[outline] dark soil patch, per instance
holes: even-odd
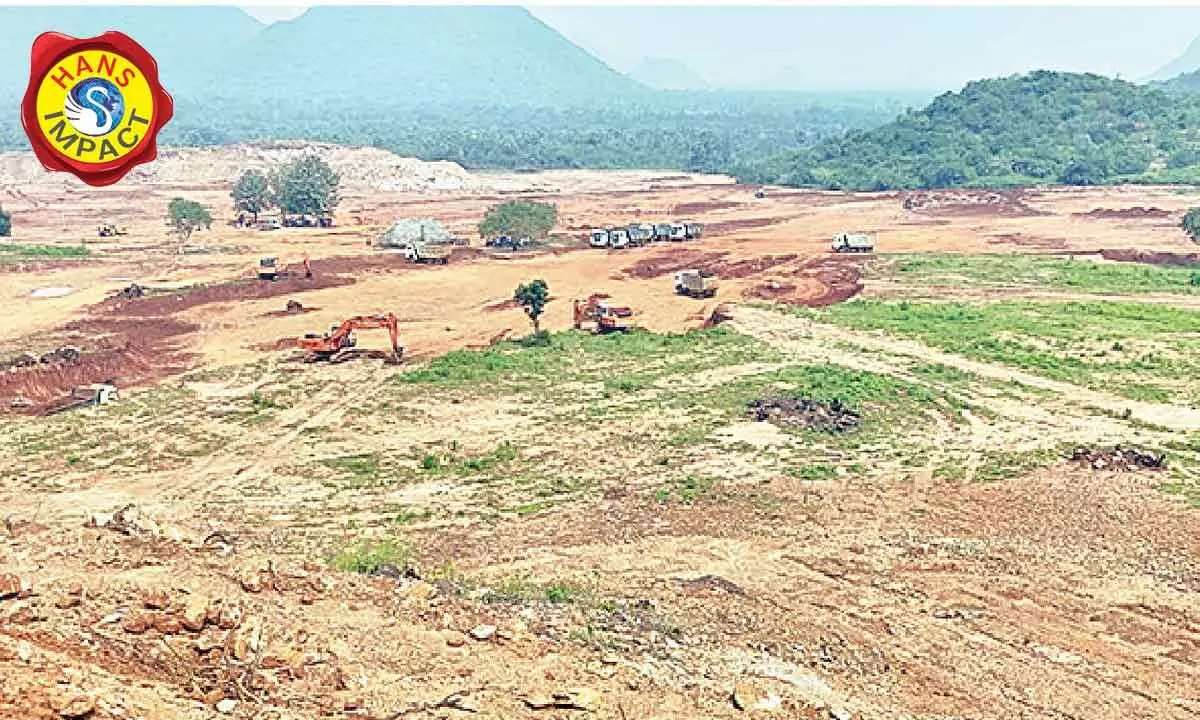
[[[192,308],[209,304],[263,299],[313,290],[347,285],[355,282],[353,277],[317,273],[314,266],[314,277],[310,279],[299,277],[284,278],[276,281],[264,281],[249,279],[211,285],[201,285],[171,293],[130,299],[113,298],[102,303],[99,308],[103,314],[140,317],[167,316]]]
[[[307,313],[316,311],[320,309],[316,307],[306,307],[299,302],[294,300],[288,300],[284,310],[271,311],[263,314],[264,317],[283,317]]]
[[[758,422],[768,421],[779,425],[835,433],[840,433],[852,431],[858,428],[862,423],[861,414],[837,400],[826,402],[788,396],[769,396],[751,401],[747,407],[751,416]]]
[[[903,193],[901,202],[904,209],[911,211],[958,217],[983,216],[1019,217],[1038,216],[1047,214],[1031,207],[1025,201],[1025,194],[1020,191],[950,190]]]
[[[682,249],[671,253],[642,259],[623,271],[626,276],[647,279],[657,278],[686,269],[696,269],[710,272],[722,279],[740,278],[750,276],[795,261],[798,256],[794,254],[771,256],[741,260],[727,260],[728,252],[708,252],[686,249]]]
[[[1097,208],[1085,213],[1073,213],[1077,217],[1087,217],[1103,219],[1164,219],[1173,217],[1174,213],[1160,208],[1152,207],[1148,208],[1139,206],[1129,208],[1119,209]]]
[[[520,305],[515,299],[509,298],[509,299],[486,305],[483,310],[490,312],[495,312],[518,309]]]
[[[1061,238],[1039,238],[1017,233],[996,235],[987,239],[988,244],[1003,245],[1014,245],[1018,246],[1054,250],[1066,249],[1068,245],[1066,240]]]
[[[749,218],[751,219],[731,220],[706,224],[705,229],[705,235],[718,236],[729,234],[741,230],[771,226],[783,222],[784,218]]]
[[[672,213],[676,215],[696,215],[704,213],[740,207],[741,203],[726,201],[707,201],[703,202],[683,203],[673,206]]]
[[[1200,264],[1200,254],[1194,253],[1148,252],[1134,249],[1103,249],[1100,254],[1106,260],[1121,262],[1133,262],[1160,266],[1175,267],[1185,267]]]
[[[807,261],[788,276],[814,280],[819,288],[818,293],[798,292],[798,285],[790,282],[774,280],[743,290],[743,297],[809,307],[822,307],[843,302],[859,294],[864,286],[862,279],[862,258],[837,257],[820,257]]]

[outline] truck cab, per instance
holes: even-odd
[[[654,227],[654,241],[665,241],[670,239],[671,233],[671,224],[657,224],[652,227]]]
[[[687,229],[685,224],[679,223],[674,223],[670,225],[670,231],[669,240],[677,242],[683,241],[687,239]]]
[[[266,280],[273,281],[278,278],[277,262],[277,258],[273,257],[264,257],[260,259],[257,275],[259,280]]]
[[[875,243],[872,235],[864,233],[842,233],[834,236],[831,246],[832,250],[838,253],[853,252],[864,253],[873,251]]]
[[[591,247],[598,248],[603,248],[609,246],[609,234],[607,230],[601,229],[592,229],[590,233],[589,243]]]
[[[613,228],[608,231],[609,243],[612,248],[617,249],[628,247],[630,243],[630,239],[628,231],[623,228]]]
[[[633,223],[629,225],[627,230],[630,240],[630,244],[637,246],[644,246],[653,241],[655,233],[653,225]]]

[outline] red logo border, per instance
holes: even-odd
[[[173,99],[160,83],[157,64],[148,51],[130,37],[118,31],[109,31],[93,38],[77,38],[56,32],[44,32],[35,39],[31,52],[30,81],[22,103],[22,124],[36,156],[48,171],[71,173],[88,185],[100,187],[115,184],[137,165],[153,161],[157,156],[157,133],[172,118],[174,110]],[[141,143],[128,155],[104,164],[88,164],[79,162],[59,151],[42,134],[37,117],[37,91],[44,77],[66,56],[84,50],[102,50],[120,54],[135,64],[145,76],[155,98],[154,118]]]

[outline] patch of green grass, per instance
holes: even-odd
[[[75,259],[88,257],[91,253],[90,249],[83,245],[74,246],[68,245],[33,245],[0,243],[0,262],[7,260],[31,258],[52,258]]]
[[[1157,490],[1170,494],[1181,496],[1188,503],[1190,507],[1200,509],[1200,486],[1193,483],[1177,482],[1167,482],[1157,486]]]
[[[814,481],[825,480],[831,479],[837,477],[838,473],[837,467],[826,463],[814,463],[797,466],[793,466],[786,469],[787,474],[798,479]]]
[[[666,503],[673,499],[677,499],[685,504],[692,504],[698,500],[711,495],[717,482],[715,478],[693,474],[689,474],[672,481],[669,486],[658,490],[654,496],[659,503]]]
[[[1160,267],[1135,263],[1103,263],[1085,259],[1056,258],[1027,255],[948,255],[933,254],[889,256],[894,262],[880,266],[877,271],[884,277],[925,285],[962,287],[1017,286],[1099,293],[1129,294],[1142,293],[1165,293],[1194,294],[1200,290],[1192,281],[1196,269],[1185,267]]]
[[[488,585],[488,592],[483,596],[484,602],[499,604],[527,604],[543,602],[550,604],[586,604],[592,601],[593,593],[583,586],[567,582],[554,582],[546,584],[539,584],[523,578],[507,578]]]
[[[341,571],[370,574],[383,565],[392,565],[401,570],[413,559],[413,549],[406,543],[392,539],[365,539],[337,551],[330,560],[330,566]]]
[[[347,476],[351,485],[357,487],[361,487],[373,484],[379,478],[381,465],[381,456],[377,453],[364,453],[323,459],[319,462],[327,467],[340,472]]]
[[[1010,365],[1045,377],[1138,398],[1200,402],[1200,385],[1192,381],[1200,376],[1200,313],[1192,310],[1154,304],[1106,302],[1084,303],[1049,303],[1010,301],[976,305],[858,300],[818,310],[797,308],[783,310],[860,330],[884,330],[899,335],[913,337],[933,347],[973,359]]]
[[[1062,460],[1063,454],[1059,449],[1044,449],[1023,452],[1013,451],[996,451],[985,453],[975,471],[974,479],[983,482],[993,482],[1023,476],[1036,469],[1051,465]]]

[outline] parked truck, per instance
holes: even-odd
[[[609,246],[609,234],[607,230],[603,229],[594,229],[590,231],[589,245],[594,248],[604,248]]]
[[[873,251],[875,245],[874,236],[864,233],[842,233],[834,236],[832,244],[832,251],[839,253],[853,252],[858,253],[868,253]]]
[[[409,261],[418,263],[448,264],[451,247],[445,244],[416,242],[405,245],[404,254]]]
[[[655,234],[654,225],[646,224],[633,223],[628,226],[627,230],[631,246],[644,246],[649,244],[654,240]]]
[[[630,246],[630,237],[626,228],[612,228],[608,230],[609,246],[615,249],[622,249]]]
[[[684,295],[695,298],[711,298],[716,295],[719,283],[717,277],[709,271],[693,269],[685,269],[675,274],[675,290],[677,294]]]

